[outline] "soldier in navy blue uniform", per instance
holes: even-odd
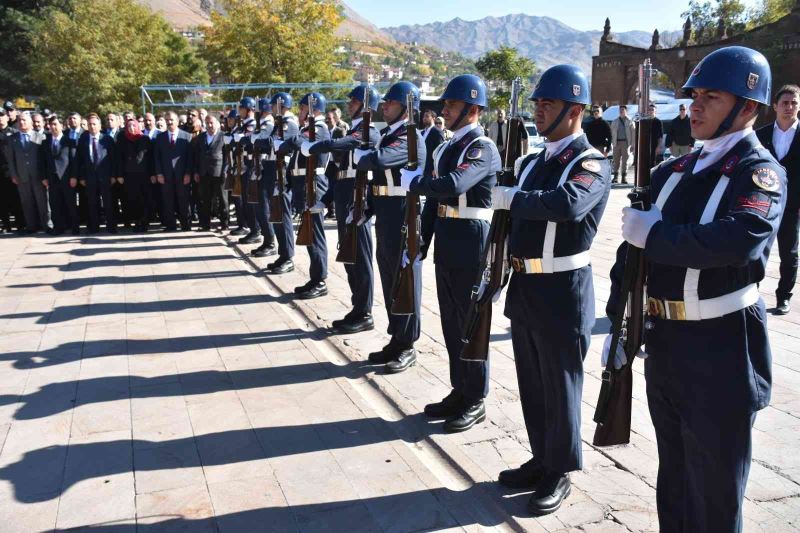
[[[234,141],[233,135],[239,133],[236,123],[238,118],[238,112],[235,108],[230,110],[226,118],[226,129],[223,153],[223,158],[225,162],[225,167],[222,174],[225,175],[230,171],[230,163],[235,169],[235,160],[238,143]],[[237,228],[231,231],[228,235],[241,237],[248,234],[250,230],[246,223],[242,200],[241,196],[235,196],[231,194],[231,198],[230,203],[232,203],[236,214],[237,224]],[[224,192],[230,195],[230,190]]]
[[[407,134],[406,125],[409,114],[419,110],[419,89],[410,82],[400,81],[391,86],[383,98],[382,111],[388,126],[381,131],[381,138],[375,150],[366,151],[355,149],[353,159],[359,170],[372,171],[372,180],[368,192],[368,207],[367,217],[375,216],[376,245],[376,257],[389,324],[387,333],[391,336],[389,343],[380,350],[369,354],[368,359],[371,364],[385,364],[387,373],[398,373],[404,371],[416,362],[416,353],[414,345],[420,335],[421,263],[415,262],[414,269],[416,310],[412,315],[395,315],[391,314],[392,288],[399,269],[403,243],[402,227],[404,223],[406,192],[401,186],[400,171],[408,162]],[[425,146],[422,138],[417,136],[418,166],[423,166],[425,159]],[[407,97],[412,94],[412,109],[407,109]]]
[[[305,94],[300,103],[300,121],[304,126],[296,136],[284,135],[284,139],[277,151],[277,156],[292,155],[288,166],[292,174],[292,196],[307,209],[311,211],[313,224],[313,244],[307,247],[310,258],[309,281],[293,290],[299,299],[310,299],[319,297],[327,294],[327,243],[324,231],[324,214],[325,206],[323,198],[328,189],[328,180],[324,173],[330,154],[322,154],[317,157],[316,178],[316,201],[312,208],[306,208],[305,188],[306,172],[306,157],[301,151],[302,143],[309,140],[307,118],[310,113],[314,118],[316,140],[325,141],[330,140],[330,134],[324,121],[324,115],[326,100],[322,94],[315,92]]]
[[[249,232],[237,241],[241,244],[256,244],[262,240],[262,229],[256,216],[256,209],[258,204],[248,202],[247,195],[248,182],[260,178],[255,173],[254,151],[251,139],[257,128],[257,122],[255,116],[256,100],[252,97],[244,97],[239,104],[238,113],[242,118],[239,128],[234,133],[237,150],[241,151],[243,164],[241,180],[241,188],[242,194],[240,202],[244,216]]]
[[[481,258],[486,246],[492,213],[491,206],[492,188],[497,184],[497,175],[502,165],[496,145],[486,136],[478,123],[483,109],[488,105],[485,84],[478,76],[467,74],[453,78],[440,98],[444,103],[442,113],[447,128],[455,133],[447,143],[439,145],[421,176],[416,176],[410,171],[403,171],[402,186],[426,198],[422,214],[422,258],[426,255],[435,235],[436,241],[434,261],[442,329],[449,358],[451,391],[442,401],[425,406],[425,414],[432,418],[445,418],[444,429],[447,433],[467,430],[486,419],[484,399],[488,393],[488,361],[465,361],[460,358],[463,345],[462,336],[475,281],[479,278]]]
[[[304,154],[321,154],[331,152],[334,156],[339,155],[337,183],[334,192],[335,209],[339,241],[344,238],[347,225],[352,218],[351,212],[354,202],[356,168],[352,163],[353,151],[362,145],[362,112],[365,106],[373,110],[377,110],[380,97],[375,89],[367,86],[358,86],[349,93],[348,111],[353,119],[351,127],[345,136],[339,139],[304,143],[302,150]],[[374,276],[373,267],[373,246],[370,220],[362,220],[358,226],[358,256],[355,264],[346,264],[345,269],[352,296],[351,300],[352,308],[343,319],[332,321],[333,329],[340,333],[354,333],[374,329],[374,324],[371,312],[373,303]],[[380,140],[380,134],[371,124],[369,146],[377,146]]]
[[[252,250],[250,254],[256,257],[268,257],[277,253],[275,245],[275,234],[272,225],[269,221],[269,197],[274,188],[275,164],[275,155],[273,151],[269,150],[265,153],[258,141],[262,139],[267,139],[271,137],[274,129],[274,120],[271,113],[272,107],[269,98],[260,98],[257,105],[259,110],[258,121],[258,128],[251,138],[251,150],[259,152],[261,175],[257,176],[258,182],[258,203],[253,205],[256,223],[261,229],[264,240],[260,246]]]
[[[266,154],[267,160],[264,164],[264,176],[262,181],[264,200],[269,206],[269,196],[279,195],[284,206],[282,210],[283,215],[281,223],[276,223],[274,230],[277,243],[278,253],[276,260],[267,266],[267,272],[274,274],[283,274],[294,270],[293,258],[295,253],[295,244],[291,205],[292,199],[291,179],[287,171],[284,175],[286,187],[281,191],[277,182],[277,157],[288,159],[286,155],[277,156],[277,152],[282,142],[281,137],[287,139],[296,137],[300,131],[296,116],[291,111],[293,100],[291,95],[285,92],[279,92],[272,96],[270,103],[274,117],[280,117],[280,130],[274,127],[269,137],[260,136],[256,143],[262,153]]]
[[[734,46],[715,50],[699,63],[682,89],[691,97],[691,137],[704,141],[703,149],[660,165],[652,174],[651,191],[654,204],[647,212],[623,208],[623,242],[611,273],[612,287],[607,313],[615,308],[627,245],[642,248],[647,262],[648,309],[644,329],[645,349],[643,353],[649,411],[655,428],[659,457],[657,504],[661,532],[730,533],[742,531],[742,503],[751,460],[751,432],[757,411],[768,405],[771,389],[771,358],[764,303],[758,291],[785,204],[786,179],[784,170],[751,130],[761,106],[770,104],[771,68],[762,54],[744,47]],[[616,366],[623,364],[624,354],[615,349]],[[602,354],[608,357],[610,339]]]
[[[533,458],[517,468],[500,472],[499,482],[507,487],[534,489],[527,508],[535,515],[551,513],[558,509],[571,490],[569,472],[582,469],[580,417],[584,359],[588,350],[595,318],[593,285],[589,251],[606,204],[611,186],[610,169],[605,157],[591,145],[581,127],[584,107],[591,102],[587,77],[577,66],[557,64],[544,72],[530,98],[535,104],[535,120],[538,130],[548,139],[543,152],[522,158],[515,166],[518,183],[512,187],[498,187],[493,194],[493,208],[510,210],[512,220],[509,244],[513,271],[507,293],[505,313],[511,322],[512,341],[521,402]]]

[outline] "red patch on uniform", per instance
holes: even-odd
[[[771,199],[767,194],[756,192],[746,196],[741,196],[736,199],[735,210],[756,212],[765,216],[768,214],[771,206]]]
[[[570,180],[589,186],[597,179],[593,176],[588,174],[578,174],[570,178]]]
[[[465,162],[460,164],[459,164],[457,168],[459,170],[464,170],[468,168],[469,168],[470,164]]]
[[[733,155],[728,159],[726,160],[721,169],[722,174],[728,174],[732,172],[736,165],[739,161],[739,157],[737,155]]]
[[[397,140],[388,145],[388,147],[396,147],[401,145],[401,141],[399,140]]]
[[[686,168],[689,162],[691,155],[686,155],[679,159],[674,163],[672,167],[674,172],[683,172]]]
[[[360,130],[355,130],[351,135],[353,138],[360,139],[362,134]]]
[[[565,164],[569,162],[572,158],[574,154],[574,150],[570,149],[568,149],[560,155],[558,159],[561,164]]]

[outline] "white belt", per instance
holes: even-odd
[[[756,284],[751,284],[732,293],[712,298],[700,300],[694,304],[699,308],[699,318],[695,319],[687,318],[685,301],[675,301],[652,298],[648,298],[648,315],[670,320],[701,320],[718,318],[745,308],[757,303],[760,297],[758,289]]]
[[[338,172],[338,179],[346,179],[355,178],[357,174],[357,169],[354,169],[350,169],[342,170]],[[367,171],[367,179],[370,180],[372,179],[372,171]]]
[[[372,192],[373,196],[380,197],[384,197],[407,196],[407,191],[403,187],[391,185],[372,185]]]
[[[452,218],[467,219],[491,221],[494,211],[490,208],[460,207],[456,207],[444,205],[439,205],[437,211],[439,218]]]
[[[586,266],[590,264],[590,256],[588,251],[584,251],[570,256],[537,258],[511,258],[512,267],[516,272],[530,274],[555,273],[575,270]]]

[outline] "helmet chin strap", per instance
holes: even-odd
[[[741,97],[737,97],[736,103],[726,117],[722,122],[714,134],[710,139],[715,139],[725,134],[733,125],[734,121],[746,103],[746,99]]]
[[[549,127],[539,133],[541,136],[546,137],[551,133],[558,127],[565,117],[573,104],[565,101],[565,104],[559,114]]]

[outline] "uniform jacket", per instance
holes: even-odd
[[[193,168],[192,164],[193,153],[191,144],[192,138],[191,134],[179,129],[175,133],[175,145],[170,144],[170,136],[168,131],[156,138],[154,150],[154,166],[155,174],[159,174],[169,178],[182,180],[184,175],[190,173]]]
[[[17,178],[22,182],[33,180],[37,181],[43,179],[45,174],[45,164],[44,153],[42,145],[45,139],[45,135],[32,130],[28,132],[28,141],[23,149],[21,137],[22,133],[18,132],[13,135],[6,146],[6,158],[9,169],[9,175]]]
[[[300,179],[304,180],[306,175],[306,157],[301,153],[300,148],[303,142],[309,140],[308,126],[307,122],[295,136],[289,136],[284,130],[284,141],[277,153],[278,157],[291,154],[288,167],[291,171],[296,191]],[[329,185],[324,172],[330,158],[330,154],[322,154],[317,157],[316,168],[321,170],[316,173],[316,203],[322,202]],[[315,120],[315,140],[322,141],[330,141],[330,133],[324,121],[324,117],[318,116]]]
[[[432,163],[432,159],[433,151],[441,144],[446,141],[441,131],[431,125],[429,128],[420,130],[419,132],[420,136],[424,137],[426,152],[425,168]]]

